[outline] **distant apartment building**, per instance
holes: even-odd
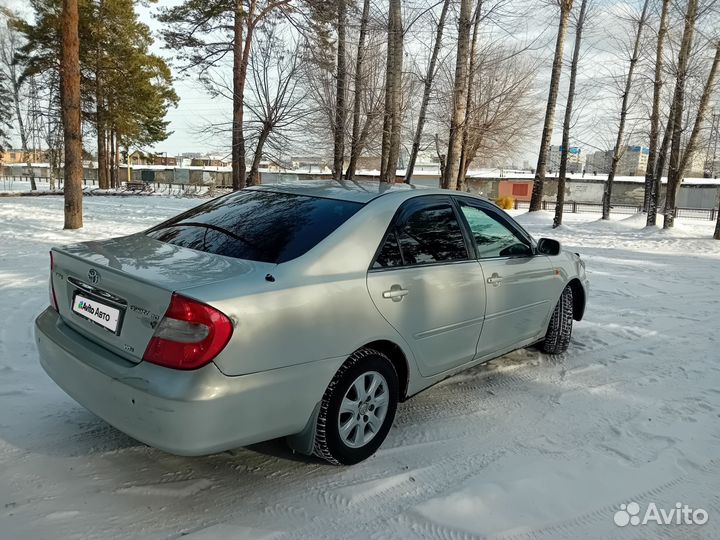
[[[640,176],[644,175],[646,170],[649,151],[647,147],[636,145],[627,145],[621,150],[621,154],[616,171],[616,176]],[[613,150],[598,151],[588,155],[586,165],[586,173],[600,175],[609,174],[612,164]]]
[[[596,151],[588,155],[586,161],[586,173],[592,175],[597,175],[608,174],[610,170],[611,164],[612,151]]]
[[[693,177],[700,178],[704,177],[706,168],[706,156],[704,151],[697,151],[688,159],[687,168],[684,177]],[[708,165],[708,173],[710,168]]]
[[[567,173],[572,174],[581,174],[585,166],[586,159],[580,147],[569,147],[568,150]],[[560,168],[561,157],[563,149],[562,145],[552,145],[549,151],[546,169],[552,173],[557,173]]]

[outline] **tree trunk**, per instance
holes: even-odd
[[[404,34],[403,30],[400,6],[400,2],[398,2],[398,7],[394,12],[394,16],[396,20],[395,26],[397,30],[394,35],[395,39],[395,44],[393,49],[395,58],[393,62],[396,71],[394,75],[397,79],[394,86],[395,96],[393,99],[394,105],[394,112],[392,116],[392,123],[389,152],[388,157],[387,181],[395,183],[400,150],[402,122],[402,78],[404,46]]]
[[[462,126],[462,133],[457,181],[457,189],[461,191],[466,191],[467,187],[465,178],[468,168],[474,157],[469,150],[468,145],[472,99],[472,90],[476,66],[476,51],[479,25],[481,18],[482,0],[478,0],[471,23],[473,28],[470,48],[468,69],[465,114]]]
[[[669,197],[666,197],[666,208],[664,224],[664,228],[668,228],[673,226],[675,200],[684,175],[690,160],[697,149],[699,134],[706,116],[710,99],[715,85],[715,80],[720,62],[720,41],[716,46],[714,58],[701,96],[692,131],[687,143],[675,175],[671,186],[668,180],[668,191]],[[672,201],[672,206],[667,206],[668,199]],[[673,193],[670,195],[671,188]]]
[[[698,0],[689,0],[685,20],[682,38],[678,58],[675,88],[673,98],[674,109],[672,135],[670,150],[670,161],[665,203],[663,229],[674,227],[674,217],[675,199],[682,172],[680,168],[680,154],[683,131],[682,122],[684,111],[685,87],[696,19],[697,15]]]
[[[667,123],[659,150],[654,169],[654,176],[650,199],[649,198],[648,214],[646,224],[648,226],[655,226],[656,222],[662,184],[661,182],[663,173],[667,160],[669,147],[672,136],[672,132],[674,117],[674,104],[671,104]]]
[[[259,185],[259,167],[262,156],[264,145],[268,138],[272,130],[272,126],[268,125],[263,125],[261,132],[260,132],[253,159],[250,170],[248,174],[248,185]]]
[[[388,24],[388,43],[385,90],[385,107],[383,121],[381,164],[381,171],[380,180],[384,182],[394,182],[397,166],[397,161],[399,153],[399,131],[402,65],[403,45],[401,7],[401,0],[390,0]]]
[[[110,156],[110,182],[111,188],[115,189],[118,188],[118,146],[116,136],[114,130],[110,130],[109,136]]]
[[[466,98],[468,90],[468,76],[469,42],[471,22],[471,0],[460,0],[460,7],[458,27],[458,39],[456,56],[455,75],[453,86],[452,110],[444,175],[442,179],[442,187],[446,189],[458,189],[458,183],[459,161],[462,142],[462,132],[465,121],[466,111]]]
[[[444,0],[436,32],[435,40],[426,75],[424,82],[423,94],[418,115],[418,119],[408,163],[406,168],[405,183],[410,183],[411,181],[421,142],[432,85],[436,72],[436,68],[437,60],[442,43],[442,38],[450,0]]]
[[[619,127],[613,152],[610,171],[605,186],[603,195],[602,220],[610,220],[610,211],[614,178],[617,171],[617,166],[621,156],[621,146],[623,141],[625,125],[629,107],[629,98],[632,85],[634,70],[639,59],[641,40],[643,27],[646,22],[649,0],[645,0],[643,6],[636,33],[632,56],[630,60],[629,66],[622,99]]]
[[[246,164],[244,130],[244,90],[247,66],[244,62],[244,38],[245,16],[243,6],[243,0],[235,0],[233,31],[233,102],[232,129],[232,150],[231,154],[232,166],[232,185],[234,190],[243,189],[246,185]]]
[[[564,206],[567,164],[569,151],[570,137],[570,132],[572,120],[572,114],[574,102],[577,71],[579,60],[582,34],[586,13],[588,0],[582,0],[580,11],[577,21],[573,54],[572,59],[568,92],[563,124],[563,130],[561,148],[561,157],[558,180],[557,196],[553,228],[556,228],[562,224]]]
[[[346,0],[337,0],[338,17],[337,22],[337,65],[336,94],[334,128],[334,146],[332,175],[334,180],[339,181],[342,179],[345,145],[346,103],[346,83],[347,79],[346,58],[346,10],[347,12]]]
[[[394,18],[392,12],[393,5],[390,5],[390,12],[388,17],[387,38],[387,54],[385,80],[384,105],[381,147],[380,181],[387,181],[387,166],[390,143],[390,138],[392,126],[392,115],[394,110],[393,101],[395,94],[393,87],[395,82],[393,61],[394,61],[393,49],[395,42],[393,35],[395,31],[394,28]]]
[[[653,102],[650,120],[649,152],[645,177],[644,210],[648,212],[647,225],[651,225],[649,213],[652,198],[658,194],[654,193],[655,175],[655,171],[657,159],[658,143],[660,123],[660,102],[663,83],[662,77],[664,41],[668,30],[668,25],[667,20],[670,0],[662,0],[662,7],[657,41],[655,67],[653,87]],[[657,199],[654,204],[657,205]]]
[[[439,135],[436,133],[434,136],[435,147],[438,158],[440,174],[440,180],[439,178],[440,188],[442,185],[442,179],[444,178],[445,164],[445,155],[440,152]]]
[[[715,46],[715,52],[712,64],[705,83],[698,107],[692,131],[686,145],[680,164],[680,172],[682,177],[687,169],[689,161],[697,149],[699,140],[699,134],[706,117],[711,96],[715,87],[715,81],[720,61],[720,39]]]
[[[98,108],[97,113],[96,125],[97,131],[97,147],[98,169],[98,185],[100,189],[108,189],[110,185],[108,174],[107,136],[107,133],[105,129],[104,122],[101,118],[101,112]]]
[[[541,207],[544,185],[547,156],[551,140],[557,98],[562,67],[564,43],[570,13],[572,8],[573,0],[560,0],[560,18],[552,68],[550,86],[546,108],[544,123],[541,138],[541,143],[535,175],[529,211],[539,211]]]
[[[720,240],[720,209],[719,207],[717,218],[715,229],[713,237],[716,240]]]
[[[364,0],[360,26],[355,68],[354,87],[353,120],[352,135],[349,164],[345,173],[345,177],[350,180],[354,179],[358,159],[362,149],[360,137],[361,133],[361,107],[364,79],[362,72],[363,68],[365,52],[365,42],[369,20],[370,0]]]
[[[61,99],[63,122],[65,155],[64,172],[64,229],[77,229],[83,227],[82,204],[82,186],[83,172],[82,161],[80,79],[78,7],[78,0],[63,0],[62,9],[62,48],[60,69],[61,81]]]

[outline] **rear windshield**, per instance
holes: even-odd
[[[280,263],[299,257],[319,243],[361,208],[362,204],[353,202],[258,190],[243,190],[208,202],[175,217],[147,231],[146,235],[157,240],[188,248],[230,257],[263,262]]]

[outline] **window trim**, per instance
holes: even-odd
[[[484,200],[460,195],[454,195],[453,198],[457,206],[457,211],[462,217],[462,224],[470,238],[472,243],[475,260],[480,261],[531,258],[538,255],[536,244],[532,237],[523,229],[509,216],[504,215],[502,211],[498,212],[499,208]],[[471,228],[461,209],[462,203],[475,208],[486,213],[492,219],[494,219],[515,235],[518,240],[526,244],[531,250],[531,254],[488,257],[480,257],[479,254],[476,241]]]
[[[468,231],[465,226],[463,218],[460,214],[456,203],[450,195],[429,194],[413,197],[404,201],[395,212],[376,250],[368,268],[368,272],[379,272],[397,270],[473,262],[477,261],[474,243],[468,236]],[[405,264],[405,258],[402,251],[397,230],[399,226],[405,222],[409,216],[416,211],[425,207],[431,206],[438,203],[445,203],[449,205],[460,228],[466,252],[466,258],[457,260],[415,264]],[[395,233],[397,242],[403,262],[403,266],[374,268],[375,263],[391,231]]]

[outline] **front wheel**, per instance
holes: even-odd
[[[571,338],[573,322],[573,295],[571,286],[566,286],[559,300],[551,317],[545,338],[541,345],[541,350],[546,353],[551,354],[559,354],[567,350]]]
[[[357,463],[371,456],[379,447],[385,439],[394,419],[398,401],[398,376],[392,363],[386,355],[369,348],[361,348],[350,356],[338,371],[325,392],[319,412],[315,435],[314,454],[336,465],[349,465]]]

